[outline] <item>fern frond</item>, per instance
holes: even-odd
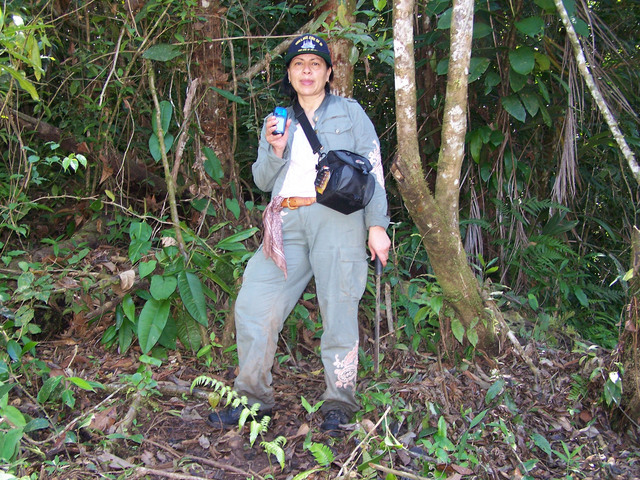
[[[266,453],[275,456],[282,469],[284,469],[285,465],[285,453],[282,447],[286,442],[286,438],[282,436],[279,436],[271,442],[264,441],[260,444],[264,449]]]
[[[327,445],[313,442],[315,443],[310,443],[309,450],[313,455],[318,464],[323,467],[329,466],[333,462],[335,458],[333,453]]]
[[[216,391],[221,389],[225,387],[223,383],[216,379],[210,377],[206,375],[201,375],[193,380],[190,389],[190,393],[193,393],[193,389],[199,387],[205,387],[207,388],[212,387]]]
[[[315,473],[324,469],[320,468],[316,467],[316,468],[302,472],[296,475],[292,480],[306,480],[310,476]]]

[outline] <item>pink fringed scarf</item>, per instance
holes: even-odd
[[[263,250],[266,258],[271,258],[274,262],[284,273],[285,279],[287,278],[287,267],[284,252],[282,232],[282,221],[281,212],[283,208],[282,205],[284,198],[280,196],[275,196],[264,210],[263,215],[264,236],[263,237]]]

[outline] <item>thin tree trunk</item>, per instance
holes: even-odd
[[[458,204],[461,166],[464,156],[464,140],[466,129],[467,80],[470,55],[473,12],[473,0],[454,1],[452,26],[451,55],[446,99],[441,151],[438,162],[438,177],[434,196],[429,190],[421,164],[418,142],[416,116],[415,60],[413,46],[413,28],[414,0],[395,0],[394,5],[394,32],[396,111],[398,143],[398,155],[392,168],[393,173],[410,214],[422,235],[424,244],[448,305],[452,307],[454,315],[446,310],[441,317],[460,321],[465,329],[467,339],[474,343],[477,334],[477,347],[484,349],[492,349],[495,341],[493,323],[487,319],[477,282],[468,263],[459,232],[458,219]]]
[[[353,45],[352,41],[344,37],[328,38],[328,44],[332,54],[332,58],[334,78],[332,82],[333,93],[350,98],[353,96],[354,72],[354,68],[349,59]],[[346,23],[345,27],[354,21],[355,0],[329,0],[321,6],[321,12],[330,12],[326,20],[327,24],[336,21],[342,23]]]

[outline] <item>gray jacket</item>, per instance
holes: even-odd
[[[327,94],[315,114],[314,120],[316,134],[325,151],[342,149],[351,151],[368,158],[373,167],[373,172],[377,180],[374,194],[370,202],[364,210],[365,227],[377,226],[388,227],[387,202],[380,152],[380,142],[371,121],[357,101],[338,96]],[[288,107],[288,114],[293,120],[290,126],[288,143],[282,158],[277,157],[265,137],[265,127],[263,126],[259,147],[257,160],[252,167],[254,181],[261,190],[272,193],[272,197],[277,196],[281,189],[288,169],[292,142],[295,130],[300,127],[292,107]]]

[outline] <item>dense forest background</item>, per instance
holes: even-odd
[[[52,418],[18,409],[13,395],[33,400],[35,412],[54,401],[73,409],[74,391],[94,391],[97,385],[73,375],[54,376],[40,349],[55,338],[93,338],[98,348],[124,356],[135,353],[139,365],[137,389],[150,385],[152,370],[178,351],[211,372],[222,371],[234,362],[232,304],[245,263],[260,242],[261,212],[270,196],[253,185],[251,172],[262,122],[275,106],[289,102],[277,89],[284,72],[282,54],[295,34],[310,30],[326,36],[336,57],[339,93],[355,96],[369,114],[382,141],[384,165],[389,173],[397,154],[392,5],[385,0],[265,1],[127,0],[123,1],[15,0],[0,4],[0,365],[1,457],[14,467],[24,448],[38,449],[30,433],[52,427]],[[629,360],[635,358],[637,317],[635,275],[640,265],[636,250],[638,183],[586,87],[553,0],[475,1],[464,160],[460,185],[459,225],[467,256],[485,301],[496,306],[522,344],[544,344],[546,348],[610,360],[574,384],[597,396],[606,408],[618,406],[637,381]],[[383,276],[383,343],[391,351],[420,356],[435,356],[448,363],[469,362],[478,354],[469,329],[452,318],[414,219],[409,214],[392,174],[387,175],[393,249]],[[629,0],[565,0],[566,7],[597,85],[633,152],[639,151],[640,3]],[[428,186],[436,182],[449,57],[452,2],[448,0],[416,1],[414,19],[418,135],[421,164]],[[298,345],[318,338],[322,324],[315,309],[312,284],[283,329],[281,365],[307,354]],[[374,319],[373,279],[361,307],[366,335]],[[362,370],[371,373],[372,349],[366,341],[359,355]],[[536,436],[532,443],[551,457],[556,450]],[[622,431],[638,419],[618,415]],[[436,418],[435,432],[442,441],[443,426]]]

